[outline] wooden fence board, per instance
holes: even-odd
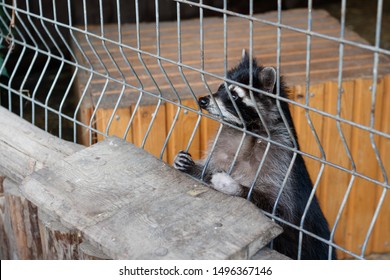
[[[157,115],[153,122],[146,140],[145,144],[144,149],[153,155],[159,158],[166,138],[167,132],[166,109],[166,105],[164,104],[158,108]],[[156,106],[151,105],[149,106],[142,106],[137,109],[134,121],[133,130],[134,138],[133,142],[136,146],[141,147],[145,136],[156,110]],[[167,153],[164,153],[162,159],[167,162]],[[135,110],[133,105],[132,111]]]
[[[356,178],[350,196],[348,206],[349,212],[354,214],[349,216],[348,223],[345,234],[347,242],[347,248],[356,253],[360,254],[364,240],[365,240],[369,225],[372,219],[377,202],[376,192],[378,187],[373,183],[361,178]],[[352,131],[352,138],[351,149],[357,172],[373,178],[377,179],[378,163],[371,145],[370,137],[369,133],[358,128],[354,127]],[[354,105],[353,118],[354,122],[369,125],[372,98],[370,88],[372,84],[372,79],[360,79],[355,82],[354,99]],[[372,251],[372,242],[370,242],[367,248],[368,252]],[[381,104],[381,98],[379,93],[376,100]],[[379,117],[381,113],[380,106],[376,111]],[[382,92],[383,89],[378,88],[378,92]]]
[[[390,194],[389,189],[387,189],[385,198],[373,231],[373,248],[372,250],[376,253],[390,252],[390,233],[390,221],[389,217],[390,213]],[[390,120],[390,112],[388,104],[390,104],[390,76],[384,77],[384,86],[383,91],[378,93],[383,95],[382,102],[380,105],[382,105],[382,114],[381,119],[388,121],[382,121],[381,131],[385,133],[390,134],[390,122],[387,120]],[[377,143],[379,146],[379,152],[389,180],[390,172],[390,138],[381,137]],[[377,196],[376,200],[378,200],[382,194],[383,189],[378,187],[377,192]],[[383,178],[382,173],[380,169],[378,169],[378,178]]]
[[[319,197],[322,209],[324,212],[331,228],[333,228],[338,213],[349,183],[351,178],[349,174],[344,171],[331,167],[327,165],[324,170],[324,179],[321,181]],[[323,143],[327,161],[342,167],[350,169],[351,165],[346,148],[344,145],[341,137],[344,137],[350,151],[351,135],[352,127],[340,122],[341,136],[338,128],[336,120],[329,118],[324,118],[323,137]],[[340,113],[340,117],[350,120],[352,119],[353,107],[349,104],[353,104],[354,92],[354,81],[348,81],[341,84],[343,90],[340,96],[341,109]],[[330,82],[326,84],[325,93],[325,111],[333,115],[337,115],[337,104],[339,96],[337,82]],[[345,240],[344,235],[347,222],[347,209],[344,209],[336,228],[335,235],[335,240],[337,244],[342,245]],[[339,259],[345,257],[344,253],[340,251],[338,254]]]
[[[0,260],[3,260],[10,259],[9,241],[7,236],[5,222],[6,217],[5,216],[5,200],[3,186],[3,182],[5,178],[2,176],[0,176]]]
[[[118,108],[114,113],[114,109],[98,109],[96,113],[96,120],[99,131],[103,132],[110,136],[116,136],[122,138],[124,138],[127,127],[131,118],[131,108]],[[134,128],[131,126],[127,135],[126,139],[131,142],[134,142],[132,130]],[[106,138],[102,134],[97,134],[98,142]],[[112,117],[111,124],[109,122]]]
[[[185,150],[190,138],[193,133],[199,118],[197,114],[192,112],[185,109],[181,109],[177,120],[171,136],[168,143],[167,154],[168,152],[168,163],[172,164],[175,157],[177,153],[181,150]],[[200,144],[200,127],[195,132],[194,138],[189,150],[189,152],[193,157],[194,159],[198,159],[201,157]],[[178,107],[173,104],[166,104],[167,126],[168,132],[171,127],[174,121],[177,111]],[[183,100],[182,103],[183,105],[194,109],[198,109],[196,101],[192,100]]]
[[[307,118],[307,113],[305,109],[297,106],[294,110],[294,122],[296,125],[298,140],[301,146],[302,151],[320,158],[322,157],[320,147],[318,143]],[[308,105],[319,110],[323,111],[324,103],[324,84],[319,84],[310,86],[309,93],[309,101]],[[308,110],[308,115],[310,119],[314,130],[320,141],[322,138],[323,118],[317,113]],[[304,157],[310,175],[313,183],[316,181],[320,168],[321,164],[319,161]],[[296,86],[294,90],[294,99],[302,104],[306,103],[306,91],[304,86]]]

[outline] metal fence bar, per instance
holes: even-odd
[[[177,14],[177,26],[178,48],[178,63],[182,63],[182,57],[181,36],[181,19],[180,8],[180,4],[178,1],[176,4],[177,10],[176,8]],[[196,105],[199,112],[201,112],[200,106],[199,105],[197,101],[197,98],[190,85],[189,84],[187,79],[182,69],[182,67],[178,66],[178,69],[182,79],[189,90],[192,98],[194,101]],[[200,124],[201,118],[202,117],[199,113],[198,116],[197,120],[187,144],[185,151],[188,151],[193,141],[197,131]],[[186,111],[183,112],[186,113]]]
[[[5,68],[5,66],[9,59],[11,55],[13,47],[15,43],[15,37],[12,33],[12,28],[9,26],[8,34],[7,37],[3,37],[5,41],[10,44],[9,49],[5,58],[3,62],[3,64],[0,70],[1,74]],[[19,67],[26,49],[24,46],[18,59],[16,63],[14,71],[11,74],[9,79],[8,84],[10,88],[13,80],[16,74],[16,71]],[[12,91],[8,90],[8,107],[10,111],[12,107],[12,97],[11,92]],[[7,16],[10,21],[12,20],[12,16],[10,16],[7,12],[5,8],[3,10],[6,15],[7,13]],[[19,29],[16,25],[14,29],[19,35],[21,34]],[[7,26],[6,22],[1,18],[2,24],[5,26]],[[19,105],[21,109],[22,107],[22,98],[20,98],[20,103]],[[18,20],[18,15],[15,11],[15,20]],[[32,66],[31,64],[27,72],[29,74]],[[22,85],[23,85],[27,78],[27,74],[22,83]],[[21,115],[23,115],[23,108],[21,111]],[[23,26],[24,28],[24,23],[22,22],[21,22]],[[23,86],[21,86],[22,90]]]
[[[77,76],[79,70],[77,67],[73,69],[73,73],[66,90],[62,99],[59,106],[59,112],[62,113],[65,102],[67,99]],[[54,25],[54,27],[62,42],[65,46],[70,55],[74,61],[78,61],[77,60],[72,49],[69,45],[67,41],[59,30],[58,25]],[[58,137],[62,139],[62,118],[60,113],[57,118],[59,118],[58,123],[59,128]],[[52,1],[53,9],[53,17],[54,21],[57,21],[57,16],[56,1],[54,0]],[[68,6],[68,11],[70,10],[70,6]],[[65,56],[63,62],[64,64],[65,62]],[[76,141],[76,138],[72,140]],[[69,16],[70,18],[70,14],[69,12]]]
[[[341,99],[343,91],[342,84],[343,80],[342,76],[343,70],[344,44],[340,42],[339,47],[339,61],[338,65],[337,104],[337,116],[341,116]],[[334,225],[331,230],[330,240],[333,240],[335,235],[336,230],[343,212],[354,182],[356,177],[352,175],[350,180],[346,191],[340,206],[335,220]],[[356,166],[352,156],[343,132],[339,121],[337,121],[336,124],[338,131],[340,137],[347,154],[349,160],[352,166],[352,170],[356,171]],[[340,34],[340,38],[344,38],[345,29],[346,9],[346,0],[343,0],[341,4]],[[333,249],[332,246],[329,246],[329,255],[331,255]]]
[[[244,121],[241,113],[237,106],[237,105],[232,95],[227,82],[228,70],[228,55],[227,51],[228,45],[228,41],[227,36],[228,38],[227,27],[228,29],[227,20],[227,15],[225,12],[223,15],[223,21],[224,53],[224,84],[226,91],[227,92],[235,110],[237,113],[239,118],[243,125],[243,132],[241,140],[238,146],[237,147],[234,157],[227,172],[230,175],[233,169],[238,157],[240,151],[244,142],[247,131],[246,125]],[[227,11],[227,0],[223,0],[223,9]]]
[[[126,59],[129,63],[127,64],[129,65],[132,72],[135,76],[139,84],[138,88],[134,87],[133,89],[140,91],[138,92],[140,93],[133,111],[128,123],[124,134],[124,138],[126,138],[129,132],[137,111],[140,105],[144,92],[144,87],[140,79],[136,73],[130,62]],[[135,3],[136,28],[137,48],[133,50],[136,51],[138,60],[140,61],[144,69],[146,69],[146,66],[139,51],[141,47],[140,35],[139,14],[139,10],[138,6],[139,4],[138,0],[136,0]],[[153,82],[155,84],[156,84],[154,78],[149,76]],[[122,52],[123,54],[124,43],[121,47],[122,48]]]
[[[253,21],[249,19],[249,74],[250,72],[249,81],[249,88],[253,88],[253,74],[252,76],[253,70]],[[271,143],[267,142],[267,146],[257,169],[255,176],[251,185],[246,199],[250,200],[255,187],[256,182],[263,167],[266,159],[268,155],[270,148],[270,144]],[[256,107],[256,112],[266,132],[268,138],[272,137],[271,136],[268,126],[264,119],[263,115],[257,105]],[[253,16],[253,0],[251,0],[249,4],[250,5],[249,10],[249,14]],[[251,89],[249,90],[250,98],[255,105],[256,103],[253,92]],[[243,144],[243,139],[242,142]]]
[[[130,71],[135,78],[137,82],[140,89],[143,89],[143,85],[141,80],[135,71],[132,65],[129,60],[125,54],[122,46],[121,45],[123,41],[122,34],[122,23],[120,11],[121,10],[120,1],[118,0],[116,2],[117,11],[118,31],[118,43],[119,43],[118,47],[122,58],[126,65],[130,70]],[[122,137],[124,139],[126,139],[130,129],[132,122],[133,119],[137,110],[142,99],[143,93],[142,91],[139,91],[139,95],[135,105],[134,111],[130,119],[129,120],[124,133]],[[126,79],[125,77],[125,82],[127,85]],[[117,102],[116,106],[120,104]],[[117,107],[113,109],[116,111]],[[126,87],[124,83],[125,89]]]
[[[306,104],[309,108],[309,100],[311,95],[310,90],[310,74],[311,52],[311,35],[307,33],[306,65],[306,78],[305,101]],[[300,229],[304,229],[303,228],[304,222],[308,211],[313,199],[315,195],[315,192],[319,184],[322,175],[324,170],[324,164],[322,163],[315,182],[313,185],[313,188],[305,207],[301,220],[300,225]],[[311,117],[308,111],[306,109],[305,113],[306,119],[309,125],[311,131],[320,150],[322,160],[326,160],[325,153],[322,146],[315,128],[312,122]],[[308,31],[310,32],[312,29],[312,0],[308,0]],[[300,259],[302,250],[303,232],[300,230],[299,235],[298,260]]]
[[[43,44],[47,51],[50,52],[50,47],[49,47],[37,28],[36,27],[32,19],[30,11],[29,2],[30,1],[26,1],[26,4],[27,18],[31,26],[35,32],[38,36],[38,37]],[[33,100],[37,99],[36,98],[37,91],[41,83],[46,72],[50,62],[52,58],[51,56],[48,56],[45,64],[41,74],[38,79],[32,94]],[[35,124],[35,102],[32,102],[32,124]],[[38,49],[38,45],[35,41],[36,47]]]
[[[156,51],[158,56],[160,56],[160,38],[159,17],[159,8],[158,1],[156,0],[155,3],[155,7],[156,27]],[[161,99],[158,99],[158,101],[154,112],[152,115],[151,121],[149,123],[148,127],[141,144],[141,147],[144,148],[145,144],[154,122],[157,116],[157,114],[162,104]],[[170,84],[171,88],[174,88],[164,68],[161,63],[161,60],[158,59],[157,61],[160,68],[169,84]],[[159,95],[163,95],[161,91],[159,91]],[[162,155],[161,153],[161,157],[162,159]]]
[[[45,99],[45,107],[49,106],[49,101],[54,89],[55,85],[56,85],[61,73],[64,66],[64,59],[65,57],[61,49],[56,42],[56,41],[52,36],[48,30],[45,24],[45,23],[46,22],[41,19],[40,21],[41,25],[52,43],[60,55],[61,59],[61,63],[59,69],[58,69],[47,95]],[[45,131],[48,131],[48,110],[45,108]],[[41,17],[43,17],[43,15],[42,2],[39,2],[39,12]]]
[[[124,84],[121,87],[121,89],[118,97],[108,121],[107,126],[105,130],[105,134],[109,135],[109,130],[111,126],[113,120],[119,106],[121,100],[124,94],[126,88]],[[101,43],[104,50],[107,55],[112,63],[113,63],[115,69],[119,74],[121,79],[126,83],[126,78],[124,74],[113,57],[110,51],[107,47],[105,41],[102,41]],[[99,5],[100,25],[100,32],[102,37],[106,37],[105,34],[104,26],[105,26],[103,18],[103,5],[102,0],[99,0]]]
[[[210,152],[208,153],[206,158],[204,160],[204,167],[202,171],[201,177],[200,179],[204,181],[205,179],[206,172],[208,168],[209,164],[219,138],[222,131],[223,125],[221,122],[220,124],[216,134],[211,147],[209,147]],[[199,25],[200,33],[200,61],[201,69],[203,72],[205,67],[204,56],[204,41],[203,12],[203,8],[199,6],[199,21],[200,27]],[[215,101],[208,83],[204,73],[200,73],[201,79],[207,91],[207,93],[216,105],[218,111],[218,115],[222,118],[222,114],[220,109],[218,105]],[[203,4],[203,0],[200,0],[200,4]],[[202,116],[202,112],[200,112],[201,114],[200,115]]]
[[[280,90],[281,82],[280,78],[281,58],[281,43],[282,31],[279,26],[277,29],[277,37],[276,70],[277,75],[276,84],[277,88],[276,89],[276,95],[280,97]],[[277,207],[279,203],[281,196],[284,190],[291,172],[297,156],[297,152],[294,152],[290,163],[286,173],[279,192],[277,197],[272,211],[272,215],[275,216]],[[280,100],[276,98],[276,103],[280,114],[283,120],[285,126],[288,132],[294,148],[298,149],[297,141],[296,141],[295,137],[291,131],[281,106]],[[282,1],[278,0],[278,5],[277,9],[278,15],[278,23],[281,23],[282,17]]]

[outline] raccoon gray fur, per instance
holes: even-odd
[[[284,181],[294,153],[289,149],[271,143],[267,154],[265,154],[268,141],[248,134],[247,133],[230,176],[228,172],[244,132],[224,124],[214,149],[207,152],[212,153],[203,180],[217,190],[230,195],[247,197],[249,190],[252,185],[261,160],[265,156],[263,166],[254,184],[254,188],[250,198],[255,205],[268,213],[272,213],[275,203]],[[199,98],[199,106],[210,114],[218,116],[222,115],[223,120],[261,136],[267,138],[269,132],[269,138],[288,147],[294,148],[294,143],[290,136],[291,132],[298,143],[297,137],[287,102],[280,102],[281,110],[289,127],[289,132],[284,122],[275,98],[266,95],[258,92],[253,92],[254,103],[247,89],[227,82],[228,91],[224,82],[213,95]],[[312,190],[312,184],[303,159],[298,153],[277,205],[275,215],[292,224],[299,226],[308,200]],[[249,86],[250,74],[253,78],[253,87],[276,95],[276,70],[271,67],[263,67],[257,64],[256,58],[252,63],[252,73],[248,73],[250,60],[247,54],[243,51],[243,57],[239,64],[228,72],[227,79]],[[328,224],[321,210],[317,200],[314,196],[304,220],[303,229],[329,241],[330,235]],[[284,223],[280,223],[284,230],[282,234],[273,241],[273,248],[279,252],[293,259],[298,259],[299,231]],[[319,240],[304,233],[302,241],[301,259],[329,259],[329,246]],[[173,167],[200,179],[204,168],[204,160],[195,163],[188,152],[180,151],[175,158]],[[288,98],[287,89],[280,77],[280,96]],[[336,259],[335,250],[331,251],[330,259]],[[233,99],[241,115],[237,113],[233,104]],[[256,105],[260,111],[263,121],[256,110]],[[229,89],[232,100],[228,94]]]

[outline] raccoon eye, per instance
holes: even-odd
[[[235,91],[231,91],[231,93],[233,100],[237,100],[238,99],[238,95]]]
[[[229,88],[231,94],[233,99],[234,100],[236,101],[238,99],[239,95],[237,92],[237,88],[238,90],[239,88],[233,85],[230,85]]]

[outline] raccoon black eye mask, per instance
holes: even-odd
[[[294,136],[297,144],[296,134],[288,105],[284,102],[280,102],[280,108],[272,95],[277,93],[276,84],[276,70],[272,67],[265,67],[258,65],[256,60],[252,60],[252,72],[249,71],[249,57],[244,51],[242,58],[238,65],[230,70],[227,75],[228,80],[238,82],[229,84],[227,90],[224,82],[212,96],[208,95],[199,98],[199,106],[209,113],[221,117],[224,121],[248,130],[262,137],[257,137],[246,134],[242,143],[243,132],[231,126],[223,126],[213,150],[209,150],[210,160],[206,169],[204,160],[195,162],[189,153],[181,151],[177,154],[173,164],[175,168],[192,176],[203,180],[216,190],[229,195],[247,197],[251,186],[255,185],[250,199],[259,208],[269,213],[273,212],[275,206],[275,215],[282,219],[294,225],[299,226],[312,190],[312,184],[303,159],[300,153],[296,155],[292,169],[288,172],[294,153],[290,148],[294,148],[294,143],[290,135]],[[328,224],[314,195],[306,214],[303,228],[321,238],[329,241],[330,235]],[[273,248],[283,254],[294,259],[298,258],[299,231],[284,223],[279,222],[285,231],[273,241]],[[327,245],[316,238],[303,234],[301,254],[300,259],[336,259],[336,254]],[[287,99],[287,90],[280,76],[279,95]],[[248,89],[236,84],[249,85],[251,75],[254,89],[252,97]],[[232,171],[228,173],[234,160],[238,146],[242,144],[234,164]],[[270,144],[265,140],[270,138],[281,145]],[[263,162],[260,173],[256,179],[256,173],[261,162]],[[279,195],[278,204],[274,206]]]

